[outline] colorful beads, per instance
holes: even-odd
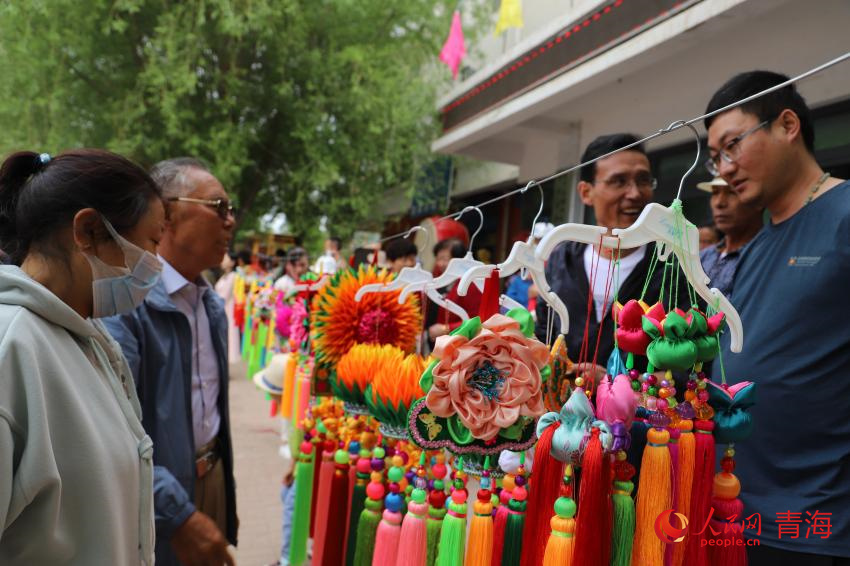
[[[380,500],[384,497],[385,493],[385,489],[382,483],[378,481],[374,481],[373,477],[373,481],[369,483],[366,487],[366,493],[369,498],[375,500]]]
[[[400,467],[395,466],[390,468],[388,472],[388,479],[392,482],[400,482],[404,477],[404,470]]]
[[[465,489],[461,488],[462,489],[456,489],[452,492],[451,497],[452,501],[457,504],[462,504],[466,502],[468,495]]]
[[[734,499],[738,497],[741,488],[739,480],[734,474],[727,472],[716,473],[714,477],[713,488],[714,496],[721,499]]]
[[[511,496],[513,500],[520,501],[525,501],[528,496],[527,490],[523,487],[518,486],[512,491]]]
[[[576,513],[576,502],[570,497],[560,497],[555,501],[554,510],[557,515],[564,518],[573,518]]]

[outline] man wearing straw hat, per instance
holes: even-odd
[[[703,268],[710,279],[710,285],[717,288],[727,297],[731,296],[735,272],[738,262],[745,247],[756,235],[763,225],[761,207],[741,201],[739,197],[721,177],[715,177],[713,180],[696,184],[697,188],[711,194],[710,203],[714,225],[724,236],[719,242],[704,249],[699,253]]]

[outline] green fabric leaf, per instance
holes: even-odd
[[[546,382],[551,378],[553,371],[551,365],[547,364],[544,368],[540,370],[541,381]]]
[[[642,323],[641,321],[643,331],[652,338],[657,339],[662,335],[659,329],[655,325],[652,320],[645,316],[642,316]]]
[[[668,338],[685,338],[689,330],[689,326],[686,319],[674,311],[672,311],[667,314],[663,323],[664,335]]]
[[[476,316],[464,321],[458,328],[451,332],[452,336],[457,335],[461,335],[471,340],[473,338],[479,333],[482,324],[480,317]]]
[[[534,336],[534,321],[530,312],[523,308],[515,308],[507,312],[505,315],[519,322],[521,330],[526,337],[530,338]]]
[[[708,330],[707,322],[705,317],[699,310],[692,308],[688,312],[692,315],[692,320],[689,335],[689,337],[698,337],[706,334]]]
[[[430,390],[433,384],[433,376],[432,372],[434,367],[438,364],[440,360],[434,359],[429,365],[423,373],[420,379],[420,388],[427,394]]]

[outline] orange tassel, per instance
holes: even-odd
[[[632,557],[632,564],[644,566],[661,566],[664,560],[665,545],[655,532],[655,521],[662,512],[671,508],[672,500],[671,477],[672,473],[670,455],[667,445],[670,435],[665,429],[650,428],[647,432],[647,444],[642,457],[640,472],[640,480],[636,504],[636,525]]]
[[[678,443],[678,455],[679,461],[676,485],[675,510],[686,517],[690,517],[690,500],[693,483],[695,452],[695,439],[692,431],[693,427],[692,421],[686,419],[679,422],[678,427],[681,433]],[[685,540],[673,545],[672,566],[682,566],[687,545],[687,533]]]

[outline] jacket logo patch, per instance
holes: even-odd
[[[788,261],[788,267],[812,267],[816,265],[820,262],[822,256],[791,256]]]

